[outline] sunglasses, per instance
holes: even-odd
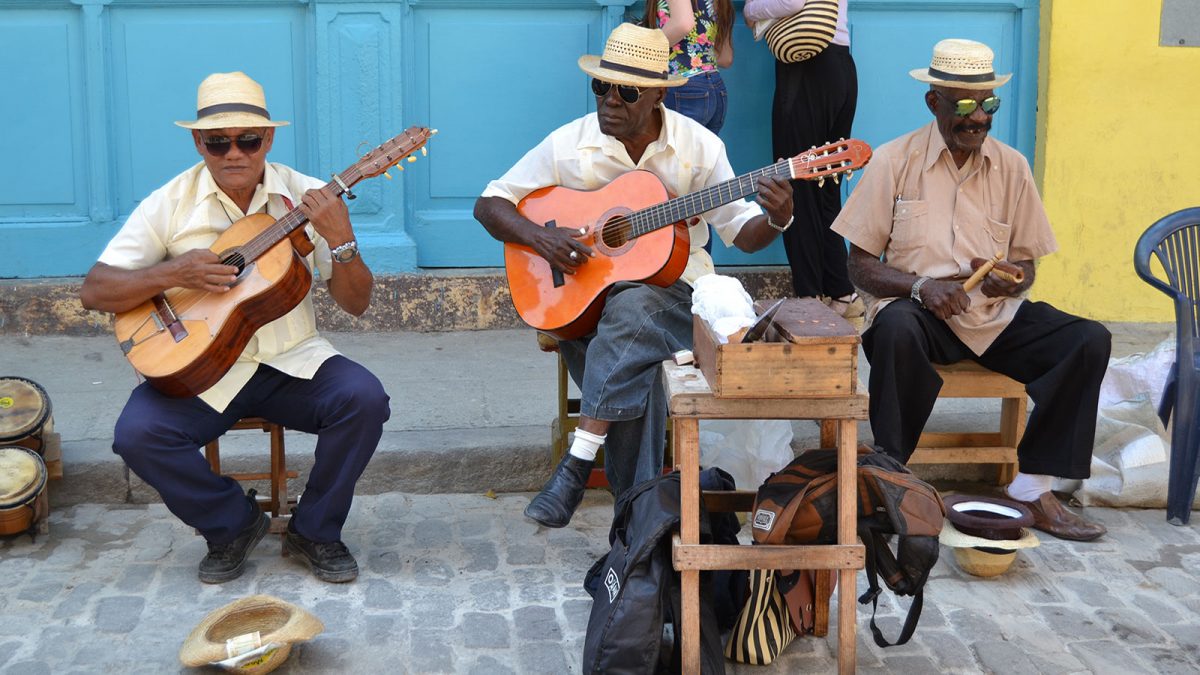
[[[626,103],[633,104],[640,99],[641,89],[635,86],[627,85],[617,85],[617,89],[621,99]],[[594,94],[598,97],[602,98],[606,96],[614,85],[609,82],[603,81],[594,77],[591,81],[591,87]]]
[[[938,96],[953,103],[955,107],[954,113],[958,116],[963,117],[967,117],[974,113],[978,108],[982,108],[983,112],[989,115],[993,114],[999,109],[1001,101],[1000,97],[994,95],[986,98],[981,101],[969,98],[954,100],[950,99],[941,93],[934,91]]]
[[[212,136],[201,138],[208,153],[215,156],[223,156],[227,154],[235,142],[240,151],[246,154],[253,154],[259,151],[262,145],[263,137],[257,134],[244,134],[233,139],[223,136]]]

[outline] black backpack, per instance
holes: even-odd
[[[907,643],[915,629],[922,609],[924,584],[939,555],[939,537],[946,509],[936,489],[915,477],[900,461],[862,445],[857,458],[858,534],[864,545],[869,588],[858,598],[861,604],[872,603],[873,611],[870,625],[876,644],[882,647],[890,646],[875,623],[880,575],[889,589],[899,595],[911,595],[913,599],[897,645]],[[804,451],[783,469],[770,476],[759,489],[755,503],[752,529],[755,543],[832,544],[837,542],[837,450],[820,449]],[[888,544],[893,536],[897,539],[895,553]]]

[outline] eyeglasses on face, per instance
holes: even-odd
[[[253,154],[259,151],[262,145],[263,138],[260,134],[249,133],[238,136],[235,140],[225,136],[206,136],[201,138],[208,153],[215,156],[223,156],[227,154],[235,142],[240,151],[246,154]]]
[[[949,98],[940,92],[934,91],[938,96],[954,104],[954,114],[961,117],[967,117],[974,113],[978,108],[982,108],[984,113],[991,115],[998,111],[1001,101],[1000,97],[995,95],[990,96],[980,101],[971,98],[967,98],[955,100]]]
[[[639,100],[641,93],[641,89],[635,86],[627,85],[617,85],[618,93],[621,99],[628,104],[634,104]],[[591,81],[591,87],[594,94],[598,97],[604,98],[613,86],[610,82],[603,81],[594,77]]]

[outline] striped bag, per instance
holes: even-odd
[[[777,60],[786,63],[795,63],[812,57],[824,50],[831,42],[835,34],[839,9],[839,0],[807,0],[797,14],[777,20],[766,32],[765,36],[768,46]]]
[[[796,637],[783,596],[780,590],[775,570],[754,569],[750,571],[748,599],[731,631],[725,650],[726,657],[733,661],[754,665],[766,665],[772,663],[789,643]]]

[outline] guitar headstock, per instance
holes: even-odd
[[[403,161],[415,162],[417,158],[412,154],[419,150],[423,155],[427,154],[424,146],[432,135],[436,134],[437,130],[424,127],[413,126],[370,151],[342,175],[349,186],[363,179],[383,175],[392,178],[386,171],[394,166],[403,171]]]
[[[805,151],[787,160],[793,179],[816,180],[822,186],[826,177],[831,177],[837,183],[841,174],[845,174],[848,179],[852,176],[852,172],[866,165],[872,156],[872,150],[865,142],[855,139],[844,139]]]

